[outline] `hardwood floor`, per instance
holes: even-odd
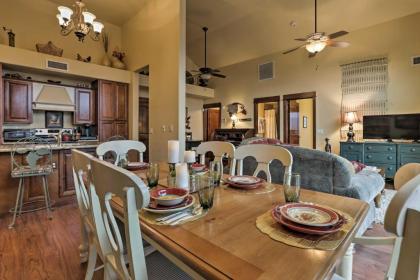
[[[80,265],[78,248],[80,240],[78,209],[76,205],[68,205],[54,210],[52,220],[47,220],[45,211],[22,215],[17,221],[16,229],[10,231],[7,227],[10,221],[10,217],[0,219],[0,280],[53,279],[84,279],[85,265]],[[353,280],[382,280],[390,259],[391,248],[382,246],[371,247],[361,246],[356,246],[356,252],[354,260]],[[380,236],[385,234],[382,226],[376,225],[373,229],[368,231],[367,236]],[[95,272],[95,279],[102,279],[102,272]]]

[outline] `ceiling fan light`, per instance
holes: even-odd
[[[61,15],[59,14],[56,15],[56,16],[58,20],[60,26],[65,26],[65,22]]]
[[[91,25],[93,24],[95,19],[96,19],[96,16],[93,14],[89,12],[84,12],[82,13],[85,23],[89,24],[87,25]]]
[[[205,80],[210,80],[211,76],[211,74],[207,73],[205,74],[201,74],[200,77]]]
[[[326,42],[324,41],[313,41],[311,42],[305,46],[306,50],[311,53],[317,53],[322,51],[326,46]]]
[[[58,9],[60,13],[61,17],[64,21],[70,21],[73,14],[73,10],[67,7],[63,6],[59,6]]]
[[[104,25],[102,23],[95,21],[94,21],[92,25],[93,25],[93,31],[98,34],[101,33],[103,28],[104,28]]]

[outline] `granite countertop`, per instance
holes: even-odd
[[[51,144],[52,151],[53,150],[61,150],[77,148],[95,148],[100,144],[99,141],[79,141],[81,142],[71,143],[62,143],[61,145],[55,144],[57,143]],[[15,143],[8,143],[6,144],[1,144],[0,147],[0,153],[3,152],[11,152],[13,148],[14,144]]]

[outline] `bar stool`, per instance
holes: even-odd
[[[53,172],[52,157],[52,150],[50,145],[45,139],[34,137],[30,137],[24,138],[15,143],[11,152],[11,178],[19,178],[19,185],[16,200],[15,207],[9,210],[13,213],[13,220],[9,225],[9,229],[14,228],[16,217],[19,213],[19,217],[23,213],[31,212],[43,209],[47,209],[47,217],[52,220],[51,211],[51,202],[48,187],[47,176]],[[41,202],[43,200],[36,200],[23,203],[23,201],[25,186],[24,182],[25,178],[35,177],[41,175],[45,206],[40,207],[33,209],[23,210],[23,207],[30,204]]]

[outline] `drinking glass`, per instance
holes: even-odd
[[[201,176],[201,180],[199,185],[198,188],[198,195],[200,203],[203,209],[208,209],[212,208],[213,204],[215,186],[214,184],[214,180],[212,176]]]
[[[129,165],[128,164],[127,154],[121,154],[119,158],[118,165],[120,167],[125,168]]]
[[[284,190],[284,194],[286,203],[295,202],[299,202],[300,194],[300,174],[296,173],[285,172],[284,177],[283,184]]]
[[[193,174],[192,173],[189,177],[189,192],[191,193],[195,192],[199,189],[201,181],[201,176]]]
[[[167,187],[176,187],[176,177],[175,177],[170,174],[167,177]]]
[[[146,175],[148,183],[149,188],[152,188],[157,186],[158,185],[159,177],[159,164],[157,163],[149,163],[149,166]]]
[[[214,182],[215,185],[219,187],[220,183],[221,176],[223,172],[222,165],[220,161],[212,161],[211,163],[210,161],[210,166],[209,170],[210,174],[213,178]]]

